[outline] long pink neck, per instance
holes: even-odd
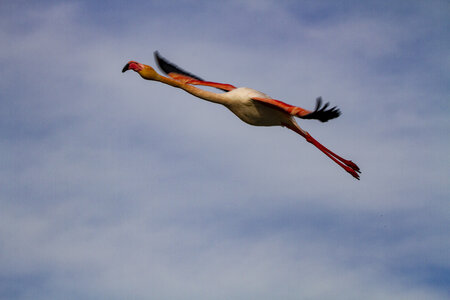
[[[160,75],[154,80],[156,80],[174,87],[180,88],[193,95],[200,98],[211,102],[225,105],[228,103],[228,99],[222,94],[212,92],[204,90],[188,84],[157,74]]]

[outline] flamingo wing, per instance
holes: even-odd
[[[322,98],[320,97],[316,99],[316,107],[314,111],[307,110],[302,108],[291,105],[278,100],[267,98],[256,97],[252,97],[252,100],[262,103],[287,113],[293,116],[298,117],[304,119],[316,119],[322,122],[326,122],[331,119],[337,118],[341,114],[339,109],[337,107],[333,107],[327,110],[329,103],[327,102],[322,107]]]
[[[154,52],[155,59],[160,69],[165,73],[172,78],[183,82],[189,84],[207,86],[214,87],[224,91],[230,91],[236,88],[232,85],[207,81],[205,81],[199,77],[188,72],[182,69],[161,56],[158,51]]]

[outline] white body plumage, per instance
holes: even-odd
[[[228,100],[224,105],[243,121],[251,125],[260,126],[280,126],[284,124],[291,124],[294,122],[291,116],[281,111],[260,102],[252,100],[252,98],[257,97],[271,99],[268,95],[253,89],[244,87],[241,87],[222,94]]]

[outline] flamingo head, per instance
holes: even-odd
[[[127,71],[128,70],[132,70],[138,73],[139,73],[139,75],[145,79],[152,80],[156,80],[158,76],[157,72],[151,67],[134,61],[130,61],[122,68],[122,73]]]

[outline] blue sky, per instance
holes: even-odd
[[[71,1],[1,1],[0,6],[0,182],[0,299],[440,299],[450,296],[450,241],[449,80],[450,58],[449,51],[450,5],[445,1],[339,1],[222,1]],[[342,116],[327,123],[305,120],[298,123],[330,149],[358,163],[362,170],[361,182],[355,180],[300,137],[285,129],[247,126],[222,107],[196,99],[190,95],[158,83],[144,81],[133,73],[120,73],[124,64],[131,59],[154,66],[153,50],[204,79],[255,88],[285,102],[312,109],[317,95],[341,108]]]

